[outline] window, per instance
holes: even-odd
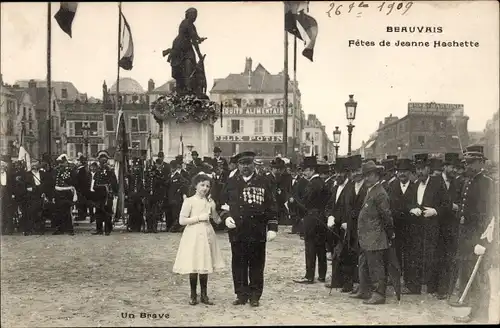
[[[68,97],[68,93],[66,88],[63,88],[61,91],[61,96],[63,99],[67,99]]]
[[[83,129],[82,131],[83,123],[84,122],[74,122],[74,135],[77,136],[82,136],[83,134]]]
[[[131,127],[131,131],[132,133],[137,132],[139,132],[139,127],[138,118],[136,117],[132,117],[131,119],[130,117]]]
[[[259,107],[263,107],[264,105],[264,99],[255,99],[255,106]]]
[[[89,136],[97,136],[99,134],[98,131],[98,122],[90,122],[90,127]]]
[[[30,111],[28,119],[29,125],[29,129],[30,131],[33,130],[33,119],[32,114]]]
[[[84,148],[83,144],[75,144],[75,150],[76,154],[80,153],[84,154]]]
[[[232,154],[236,154],[239,153],[239,144],[231,144],[231,146]]]
[[[284,130],[283,123],[283,119],[275,119],[274,122],[274,133],[283,133],[283,128]]]
[[[97,144],[91,144],[90,147],[90,152],[89,156],[92,157],[96,157],[99,150],[99,145]]]
[[[315,156],[317,154],[319,154],[319,145],[315,145],[314,148],[314,152]]]
[[[106,132],[113,132],[115,131],[114,120],[114,115],[105,115],[105,122]]]
[[[420,136],[422,135],[418,136],[417,135],[417,140],[418,146],[419,144],[422,148],[425,144],[425,136]]]
[[[241,105],[242,99],[240,98],[235,98],[234,97],[233,102],[237,107],[241,107]]]
[[[306,132],[305,134],[305,138],[308,142],[309,141],[311,140],[311,136],[310,132]]]
[[[311,152],[311,146],[308,145],[304,147],[304,153],[306,154],[310,154]]]
[[[263,132],[263,120],[261,119],[256,119],[255,121],[254,130],[255,134],[262,134]]]
[[[26,118],[26,107],[23,107],[23,114],[22,119],[25,120]]]
[[[144,115],[140,115],[139,117],[138,115],[139,121],[139,131],[142,132],[147,132],[148,130],[147,124],[147,120],[148,116]]]
[[[243,123],[243,120],[231,120],[231,133],[242,133],[243,131],[242,127]]]
[[[315,132],[314,139],[315,141],[319,141],[320,140],[319,136],[319,132]]]

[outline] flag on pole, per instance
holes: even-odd
[[[25,130],[24,125],[23,123],[21,130],[20,141],[19,146],[20,146],[19,150],[18,159],[20,161],[24,161],[26,166],[26,170],[30,171],[31,169],[31,157],[28,151],[25,149],[24,144],[24,140]]]
[[[125,181],[126,173],[128,169],[128,140],[126,131],[125,119],[123,114],[123,110],[120,108],[118,115],[118,124],[116,138],[116,148],[114,157],[115,163],[115,173],[118,179],[119,183],[119,193],[118,197],[119,211],[120,215],[124,215],[124,203],[125,199],[123,181]]]
[[[181,133],[180,137],[180,141],[178,154],[182,155],[184,158],[184,150],[183,137]]]
[[[78,5],[78,2],[61,2],[59,11],[53,16],[62,30],[72,38],[72,25],[74,17],[75,17]]]
[[[131,29],[125,17],[120,8],[120,16],[121,32],[120,53],[119,66],[126,70],[131,70],[133,66],[134,52],[133,37],[132,39]]]
[[[318,32],[318,25],[316,20],[311,16],[307,14],[309,10],[308,6],[310,1],[285,1],[285,30],[305,42],[305,48],[301,54],[313,62],[314,48]]]

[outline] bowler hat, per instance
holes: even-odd
[[[372,161],[368,161],[362,165],[362,174],[365,175],[366,175],[372,172],[377,172],[381,173],[383,171],[383,167],[375,164],[376,163]]]
[[[362,160],[361,155],[354,155],[349,157],[348,158],[348,163],[350,170],[354,171],[360,169],[362,166]]]
[[[396,163],[394,159],[388,159],[390,158],[383,160],[382,161],[382,166],[383,166],[385,171],[390,171],[395,169],[395,165]]]
[[[317,168],[317,158],[314,156],[307,156],[309,157],[304,157],[301,167],[305,169],[306,168]]]
[[[443,161],[439,158],[434,157],[429,159],[429,165],[432,170],[442,170],[443,165]]]
[[[425,166],[429,164],[428,159],[429,159],[429,155],[426,153],[422,153],[420,154],[415,154],[414,157],[415,165],[418,166]]]
[[[252,151],[243,151],[234,156],[234,160],[238,163],[248,162],[253,163],[253,161],[256,155],[256,153]]]
[[[396,169],[399,171],[412,171],[413,169],[412,161],[410,159],[406,158],[399,158],[397,162]]]

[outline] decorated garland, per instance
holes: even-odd
[[[176,123],[198,122],[199,123],[208,122],[212,124],[219,118],[219,112],[216,103],[207,99],[198,98],[196,95],[188,95],[180,96],[176,94],[165,96],[161,96],[151,104],[151,111],[156,121],[158,122],[175,119]]]

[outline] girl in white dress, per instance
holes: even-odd
[[[189,274],[191,290],[191,298],[189,304],[194,305],[198,304],[197,295],[197,281],[199,276],[201,291],[200,301],[205,304],[209,305],[213,305],[207,295],[207,290],[208,274],[223,269],[225,266],[213,227],[210,222],[210,216],[219,225],[221,220],[217,212],[215,203],[210,197],[211,178],[206,174],[202,172],[193,177],[192,184],[196,192],[194,196],[186,198],[183,202],[179,218],[179,224],[186,226],[182,235],[173,269],[173,272],[180,274]]]

